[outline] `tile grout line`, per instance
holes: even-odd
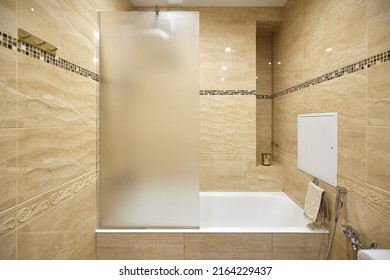
[[[365,181],[368,182],[368,84],[369,78],[368,80],[369,71],[365,70],[366,72],[366,76],[365,74],[366,80],[366,92],[365,96],[366,114],[365,139]],[[369,50],[368,43],[368,18],[367,13],[368,15],[368,10],[367,3],[365,3],[365,25],[366,29],[365,34],[366,58],[368,55],[368,48]]]
[[[17,132],[16,133],[16,185],[16,205],[20,204],[19,203],[19,151],[19,132],[20,134],[19,127],[20,123],[19,122],[20,111],[19,102],[19,95],[20,94],[16,94],[16,104],[17,108],[16,125]],[[16,66],[15,64],[16,72],[16,92],[18,93],[19,91],[19,57],[16,52],[15,56],[15,60]],[[16,245],[15,252],[16,257],[17,261],[19,257],[18,249],[19,245],[19,237],[18,239],[19,233],[18,229],[15,224],[15,247]]]

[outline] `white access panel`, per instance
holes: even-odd
[[[335,187],[337,186],[337,115],[336,111],[331,113],[307,114],[302,114],[298,115],[298,168],[326,182]]]

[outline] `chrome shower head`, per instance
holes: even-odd
[[[158,5],[156,5],[155,8],[156,15],[159,15],[160,10],[160,6]]]

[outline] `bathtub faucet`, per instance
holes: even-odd
[[[376,243],[372,243],[368,246],[365,246],[361,240],[360,239],[360,235],[357,230],[355,230],[352,226],[348,225],[342,225],[344,229],[343,231],[344,235],[348,238],[352,246],[353,252],[354,250],[355,260],[357,257],[357,251],[361,249],[380,249],[380,246]]]

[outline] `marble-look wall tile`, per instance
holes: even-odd
[[[202,153],[209,152],[220,152],[239,153],[246,152],[248,144],[247,134],[248,132],[246,124],[222,124],[210,125],[201,125],[200,130],[200,150]]]
[[[390,192],[390,187],[389,183],[390,177],[390,172],[389,168],[390,164],[390,126],[384,126],[382,127],[368,127],[367,130],[367,181],[368,183],[383,189]]]
[[[255,35],[256,21],[254,17],[247,19],[250,9],[246,8],[197,8],[192,10],[196,10],[200,12],[200,84],[201,89],[252,89],[255,87],[256,68],[255,58],[256,54],[256,42]],[[226,50],[228,47],[232,49],[228,53]]]
[[[0,195],[0,213],[6,209],[16,205],[17,201],[17,129],[0,129]]]
[[[390,82],[388,78],[390,73],[390,63],[386,63],[370,68],[367,72],[367,116],[368,120],[367,121],[368,125],[376,126],[380,126],[384,125],[389,126],[390,124]]]
[[[96,243],[95,232],[90,233],[85,239],[81,240],[77,246],[67,255],[65,259],[68,260],[96,260]]]
[[[102,0],[96,0],[95,2],[94,0],[95,8],[96,10],[100,10],[105,11],[109,10],[120,11],[125,11],[134,10],[134,7],[130,0],[118,0],[114,1]]]
[[[0,239],[0,260],[16,260],[16,232],[13,232],[4,237]]]
[[[367,167],[366,138],[366,127],[362,126],[350,126],[338,125],[338,172],[345,175],[364,181],[368,180],[367,179],[366,169]]]
[[[184,233],[127,233],[97,233],[97,259],[102,260],[124,259],[133,260],[164,260],[175,259],[177,260],[184,259]]]
[[[376,54],[390,49],[390,31],[388,27],[390,24],[390,2],[386,0],[370,0],[366,1],[367,9],[367,56],[371,56]]]
[[[305,90],[304,100],[306,113],[331,112],[338,112],[338,123],[344,125],[365,126],[367,119],[366,92],[367,80],[366,71],[361,71],[320,84],[316,86]],[[290,94],[292,99],[296,98],[295,94]],[[294,110],[292,107],[288,110]]]
[[[244,190],[248,188],[247,179],[248,167],[246,161],[241,159],[211,160],[201,160],[200,165],[200,185],[201,191],[233,191]]]
[[[1,66],[0,71],[0,128],[5,128],[16,127],[17,123],[17,103],[16,80],[16,53],[10,50],[4,48],[0,48],[0,62]]]
[[[200,96],[200,121],[201,125],[210,124],[243,124],[247,122],[247,98],[242,96],[231,96],[218,95],[214,96]]]
[[[200,14],[200,33],[240,33],[244,31],[246,32],[247,24],[246,17],[248,13],[248,8],[199,8]]]
[[[92,80],[48,64],[44,64],[40,61],[19,54],[18,59],[18,72],[19,106],[19,123],[20,127],[75,125],[90,124],[96,123],[96,82]]]
[[[330,26],[327,33],[328,43],[329,45],[324,48],[332,47],[325,71],[336,69],[340,67],[345,66],[354,62],[364,59],[366,55],[366,1],[338,1],[330,0],[330,15],[333,15],[336,20],[330,20],[328,23]],[[304,59],[310,59],[315,57],[307,57]]]
[[[271,34],[264,34],[259,30],[256,37],[256,91],[258,95],[268,95],[272,94],[272,64],[269,64],[270,62],[272,63],[272,38]]]
[[[16,68],[17,65],[16,60],[16,54],[15,52],[5,48],[1,47],[0,50],[0,62],[2,67],[0,69],[0,87],[5,87],[9,88],[16,89],[16,73],[17,75]]]
[[[273,141],[278,144],[278,150],[295,156],[297,155],[297,124],[275,123],[273,126]]]
[[[285,58],[284,60],[281,60],[275,51],[273,62],[274,67],[273,68],[273,79],[274,83],[273,88],[274,92],[277,92],[303,82],[303,75],[304,71],[301,63],[304,59],[303,52],[298,52],[295,54]],[[278,42],[274,40],[274,46]],[[273,37],[277,39],[277,36]]]
[[[242,233],[238,234],[228,233],[224,234],[212,233],[211,234],[205,233],[199,234],[185,234],[185,259],[199,260],[212,259],[220,260],[241,259],[245,260],[254,259],[271,259],[271,247],[272,241],[271,234],[244,234]]]
[[[17,0],[17,19],[18,27],[27,31],[43,40],[44,40],[58,47],[66,47],[61,45],[61,28],[65,26],[60,24],[64,21],[60,15],[60,10],[59,5],[57,0],[48,0],[44,1],[36,0]]]
[[[67,182],[96,168],[96,130],[95,126],[85,126],[83,127],[45,128],[29,129],[22,129],[19,131],[18,148],[18,159],[19,169],[18,176],[19,202],[24,201]]]
[[[20,228],[17,232],[18,236],[18,259],[65,259],[68,254],[81,242],[96,229],[96,188],[89,188],[66,202]]]
[[[15,0],[2,0],[0,3],[0,28],[1,32],[11,35],[15,37],[16,37],[17,33],[17,24],[16,9],[16,5],[17,1]]]
[[[265,191],[270,192],[279,191],[283,191],[284,185],[284,167],[274,162],[273,162],[271,166],[262,166],[261,162],[257,164],[253,161],[248,161],[248,170],[247,183],[249,191],[261,191],[261,192]],[[260,156],[260,162],[261,160],[261,153]]]
[[[272,129],[272,100],[267,100],[257,99],[256,102],[256,150],[258,154],[263,153],[271,153]]]

